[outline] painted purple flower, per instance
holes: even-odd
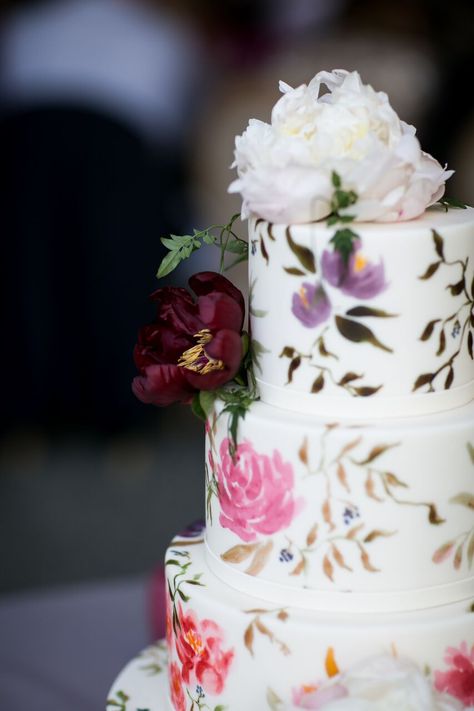
[[[377,264],[370,263],[361,252],[361,242],[358,240],[353,242],[353,248],[346,265],[340,251],[336,250],[332,251],[324,250],[321,261],[323,277],[331,285],[340,289],[344,293],[362,299],[370,299],[382,292],[386,287],[384,268],[382,260]]]
[[[177,534],[181,537],[188,538],[192,538],[197,537],[201,535],[205,529],[205,522],[202,518],[194,521]]]
[[[303,325],[309,328],[313,328],[324,322],[329,316],[331,312],[331,305],[323,286],[319,283],[313,284],[304,282],[297,293],[293,293],[292,306],[292,312],[299,320]]]

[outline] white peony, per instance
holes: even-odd
[[[295,711],[299,708],[316,709],[323,711],[461,711],[465,708],[462,703],[451,696],[437,692],[430,681],[413,662],[407,659],[400,659],[387,655],[367,659],[346,672],[341,673],[319,686],[312,700],[288,707]],[[324,698],[335,685],[341,690],[334,699],[326,702]]]
[[[395,221],[413,219],[443,196],[445,182],[454,172],[446,170],[430,155],[422,151],[413,127],[400,120],[390,105],[387,95],[363,84],[358,73],[336,70],[317,74],[308,85],[302,85],[295,89],[280,81],[280,87],[283,95],[274,106],[270,124],[252,118],[244,133],[236,138],[234,166],[239,176],[229,187],[229,192],[240,192],[243,198],[242,217],[246,218],[252,214],[277,223],[298,223],[319,220],[330,214],[333,189],[331,177],[334,170],[341,178],[343,190],[354,190],[358,196],[356,204],[345,210],[359,221]],[[320,90],[323,84],[330,90],[320,97]]]

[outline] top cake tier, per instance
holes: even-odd
[[[359,223],[353,228],[359,237],[333,241],[336,229],[320,222],[292,225],[273,224],[256,218],[249,221],[250,262],[250,313],[252,344],[260,399],[270,404],[294,411],[349,418],[413,416],[438,412],[461,406],[474,398],[473,334],[474,330],[474,208],[448,210],[433,206],[417,219],[398,223]]]

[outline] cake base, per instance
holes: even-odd
[[[147,648],[126,665],[113,684],[107,696],[106,711],[169,711],[166,643],[162,640]]]

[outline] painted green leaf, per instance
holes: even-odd
[[[442,518],[438,513],[437,509],[435,504],[430,503],[432,504],[428,504],[428,512],[429,510],[428,517],[429,523],[435,525],[439,525],[445,523],[445,519]]]
[[[292,381],[293,376],[294,372],[298,369],[301,363],[301,359],[298,355],[297,357],[292,359],[289,366],[288,371],[288,379],[287,384],[291,383]]]
[[[304,276],[305,272],[302,270],[296,267],[284,267],[284,271],[291,275],[298,276]]]
[[[337,360],[339,360],[338,356],[335,354],[327,350],[325,343],[322,337],[319,339],[318,348],[319,354],[324,357],[331,357]]]
[[[454,371],[453,367],[450,367],[445,381],[444,388],[448,390],[451,386],[454,380]]]
[[[469,331],[467,341],[467,346],[468,352],[472,360],[473,358],[474,360],[473,345],[473,336],[472,331]]]
[[[413,391],[415,391],[421,387],[428,384],[432,384],[431,383],[434,377],[434,373],[424,373],[426,374],[421,374],[416,380],[413,387]]]
[[[450,499],[450,503],[460,504],[474,510],[474,495],[466,492],[462,492],[455,496]]]
[[[449,288],[451,295],[456,296],[462,293],[465,287],[465,283],[464,279],[463,279],[458,282],[457,283],[448,285],[447,288]]]
[[[279,357],[284,357],[293,358],[295,351],[294,347],[289,346],[285,346],[282,351]]]
[[[439,356],[443,353],[446,347],[446,338],[445,333],[443,328],[440,332],[439,341],[439,346],[436,355]]]
[[[290,226],[286,228],[286,238],[290,248],[297,258],[300,263],[305,269],[307,271],[311,273],[316,273],[316,265],[313,252],[308,248],[298,244],[292,239]]]
[[[392,353],[394,350],[379,341],[371,330],[365,325],[353,320],[336,315],[335,319],[337,328],[343,337],[352,342],[361,343],[366,342],[384,351]]]
[[[382,387],[382,385],[380,385],[375,387],[369,386],[362,386],[354,388],[355,391],[358,396],[365,397],[369,397],[377,393]]]
[[[343,386],[347,384],[363,377],[361,374],[359,374],[352,372],[348,372],[339,380],[338,384],[339,386]]]
[[[469,568],[471,568],[473,563],[474,557],[474,531],[472,531],[470,536],[468,545],[466,553],[468,562]]]
[[[324,387],[325,382],[324,379],[324,375],[325,374],[321,373],[319,375],[313,383],[311,390],[311,393],[315,394],[321,391]]]
[[[420,337],[420,341],[425,341],[429,339],[433,333],[435,325],[439,322],[440,322],[441,319],[434,319],[427,324],[423,332]]]
[[[472,463],[474,464],[474,445],[468,442],[466,446]]]
[[[267,266],[269,262],[269,257],[264,241],[262,237],[260,237],[260,245],[261,253],[266,262]]]
[[[425,280],[429,279],[435,274],[439,267],[442,262],[440,260],[429,265],[424,274],[418,277],[421,280]]]
[[[444,241],[440,234],[435,230],[433,228],[432,233],[436,252],[441,259],[444,259]]]
[[[365,317],[388,318],[394,318],[398,316],[398,314],[389,313],[383,310],[371,308],[366,306],[361,305],[352,308],[347,311],[346,315],[354,317]]]

